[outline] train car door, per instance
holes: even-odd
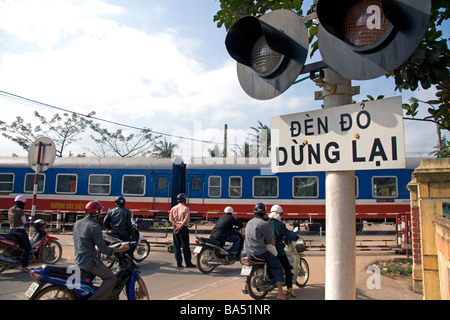
[[[186,182],[186,164],[183,163],[185,162],[178,163],[180,162],[174,162],[173,166],[172,177],[171,203],[172,207],[176,205],[177,205],[177,195],[181,193],[186,193],[186,188],[185,190]]]

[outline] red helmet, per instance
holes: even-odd
[[[91,201],[87,203],[85,207],[85,213],[88,214],[96,214],[101,213],[101,212],[103,208],[100,202],[96,201]]]

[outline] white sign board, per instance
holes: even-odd
[[[386,99],[347,105],[332,108],[281,116],[271,117],[271,146],[272,172],[333,171],[371,169],[405,168],[405,158],[404,135],[401,97],[395,97]]]
[[[45,137],[41,137],[34,141],[30,146],[28,154],[28,161],[31,168],[36,172],[39,164],[39,172],[43,172],[50,168],[54,161],[56,157],[56,147],[54,142],[49,138]],[[37,162],[40,158],[40,163]]]

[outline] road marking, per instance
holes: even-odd
[[[177,296],[167,299],[170,300],[186,300],[191,298],[197,294],[203,292],[207,292],[207,291],[220,286],[225,283],[228,282],[239,279],[243,279],[240,277],[228,277],[226,278],[221,280],[193,290],[189,291]]]

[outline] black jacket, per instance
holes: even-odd
[[[116,236],[123,240],[128,241],[132,232],[133,232],[133,228],[131,220],[131,211],[124,207],[120,206],[110,210],[106,216],[103,222],[104,227],[111,230],[111,234]]]
[[[219,241],[221,244],[225,243],[227,239],[233,232],[233,226],[237,226],[238,228],[242,228],[243,225],[241,221],[237,219],[230,213],[226,213],[220,217],[212,231],[210,237],[215,239]]]

